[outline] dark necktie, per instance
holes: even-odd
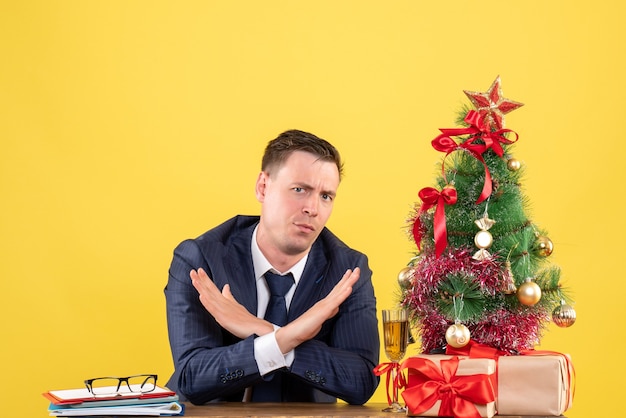
[[[264,275],[270,291],[270,297],[264,319],[278,326],[283,326],[287,324],[287,310],[285,296],[294,283],[294,279],[292,274],[280,275],[272,273],[268,271]],[[278,402],[282,401],[282,377],[281,373],[277,371],[265,381],[254,386],[252,397],[252,401],[257,402]]]
[[[287,324],[287,310],[285,296],[294,283],[294,279],[292,274],[280,275],[272,273],[268,271],[264,275],[270,291],[270,297],[264,318],[268,321],[278,326],[283,326]]]

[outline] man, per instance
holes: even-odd
[[[184,399],[196,404],[219,400],[335,402],[338,397],[351,404],[363,404],[373,395],[379,381],[372,371],[379,361],[379,340],[375,300],[367,256],[348,247],[325,227],[332,210],[343,168],[339,153],[330,143],[309,133],[293,130],[283,133],[267,144],[255,190],[262,209],[260,216],[236,216],[195,239],[182,242],[175,250],[165,290],[169,337],[176,371],[166,385]],[[286,294],[275,295],[273,284],[275,277],[269,273],[284,275],[277,279],[285,283]]]

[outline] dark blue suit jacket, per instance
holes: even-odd
[[[254,228],[259,220],[258,216],[236,216],[195,239],[182,242],[175,250],[165,290],[169,336],[175,370],[167,385],[184,399],[197,405],[216,400],[241,401],[245,388],[263,381],[254,358],[253,347],[254,336],[241,340],[220,327],[199,301],[198,293],[192,285],[189,275],[190,270],[203,267],[220,290],[228,283],[236,300],[256,316],[257,310],[257,296],[250,245]],[[330,292],[348,268],[361,267],[361,275],[351,294],[341,306],[337,315],[324,323],[319,335],[295,348],[295,359],[290,369],[273,372],[283,373],[287,391],[282,395],[285,401],[335,402],[337,397],[351,404],[363,404],[372,396],[379,382],[373,371],[379,360],[379,339],[375,299],[367,257],[363,254],[351,249],[325,228],[312,246],[303,274],[293,297],[289,311],[289,321],[294,320]]]

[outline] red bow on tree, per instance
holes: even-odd
[[[440,369],[433,361],[419,357],[411,357],[403,362],[402,369],[409,369],[409,386],[403,391],[402,396],[412,414],[419,415],[433,407],[437,401],[442,401],[437,415],[442,416],[473,418],[479,418],[480,414],[474,404],[484,405],[495,401],[495,390],[489,375],[483,374],[456,376],[459,362],[458,357],[440,361]]]
[[[463,121],[471,125],[467,128],[445,129],[439,129],[442,133],[431,142],[433,147],[437,150],[442,152],[446,152],[446,156],[456,150],[463,149],[469,152],[482,163],[485,169],[485,180],[483,189],[476,203],[478,204],[488,198],[492,191],[492,182],[490,173],[482,155],[482,154],[491,148],[498,156],[502,158],[504,154],[502,144],[511,144],[518,140],[518,134],[511,130],[507,129],[500,129],[492,131],[488,123],[485,122],[484,117],[485,116],[474,110],[470,110]],[[470,138],[459,145],[450,137],[470,134]],[[514,141],[507,139],[504,134],[509,132],[513,133],[516,136]],[[444,171],[443,162],[442,164],[442,172]],[[479,140],[483,142],[475,142]]]
[[[421,189],[418,195],[422,201],[420,208],[415,218],[413,229],[413,236],[419,250],[421,250],[422,229],[420,217],[422,213],[434,206],[436,206],[434,218],[434,233],[436,253],[436,257],[440,257],[447,245],[447,234],[445,212],[445,204],[452,205],[456,203],[457,199],[457,194],[456,189],[449,185],[444,187],[440,193],[436,188],[428,187]]]

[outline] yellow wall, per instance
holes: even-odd
[[[195,236],[236,213],[259,213],[253,187],[265,142],[289,127],[309,130],[334,142],[345,156],[347,173],[329,226],[348,243],[370,255],[380,309],[394,302],[397,274],[414,250],[402,227],[420,188],[432,185],[440,154],[429,146],[439,128],[453,127],[458,108],[468,102],[461,90],[485,91],[499,74],[505,96],[526,105],[507,116],[507,126],[521,135],[515,154],[528,167],[524,185],[535,223],[547,229],[555,245],[554,262],[562,267],[564,283],[572,289],[579,319],[571,329],[549,328],[540,348],[572,353],[577,371],[576,399],[568,417],[610,416],[618,410],[624,366],[618,338],[623,336],[623,268],[620,264],[625,228],[621,199],[623,190],[625,69],[623,58],[625,5],[619,1],[360,1],[24,1],[4,1],[0,12],[0,336],[0,398],[19,404],[20,416],[47,416],[43,391],[80,386],[84,378],[110,374],[158,373],[164,383],[172,368],[167,339],[163,292],[172,250],[181,239]],[[372,400],[385,401],[382,385]]]

